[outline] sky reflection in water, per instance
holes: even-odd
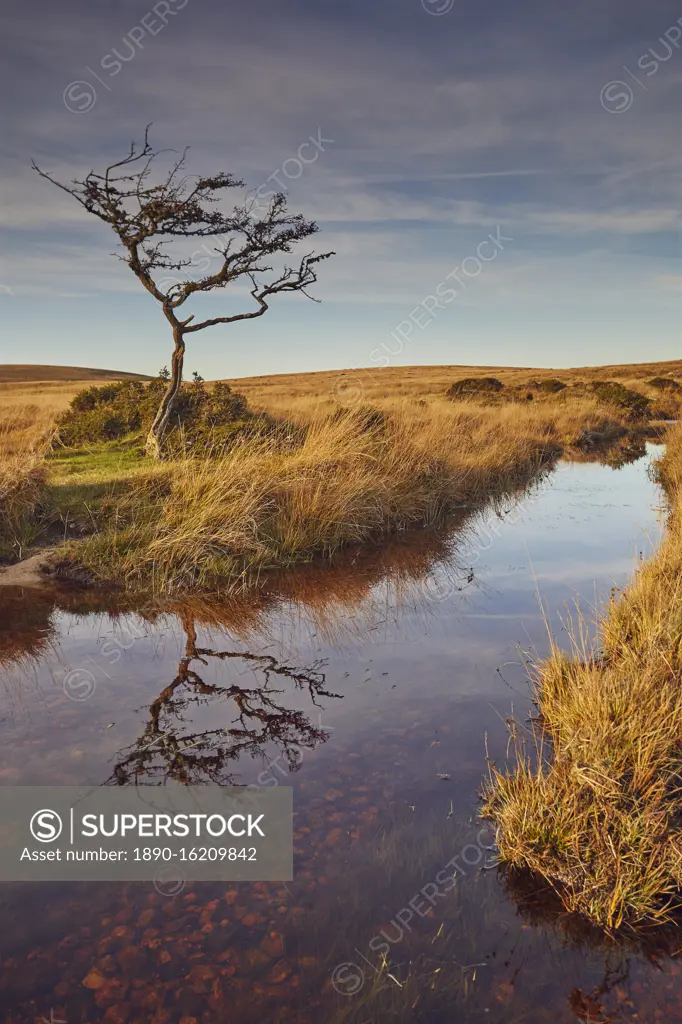
[[[290,886],[205,884],[168,901],[144,885],[2,887],[0,997],[9,1022],[32,1020],[56,1006],[67,1021],[216,1021],[228,1002],[234,1021],[544,1021],[677,1020],[677,964],[664,955],[659,975],[643,950],[602,946],[526,881],[487,867],[490,837],[476,821],[477,794],[485,769],[485,741],[493,759],[505,758],[509,708],[523,719],[530,708],[526,664],[547,652],[546,616],[556,637],[567,644],[566,622],[577,598],[588,615],[629,578],[637,561],[661,536],[660,497],[643,458],[616,470],[594,463],[565,464],[520,499],[502,502],[465,521],[456,532],[400,538],[376,553],[346,553],[333,568],[310,567],[273,582],[268,593],[217,607],[206,601],[135,609],[102,594],[0,591],[2,784],[157,784],[165,780],[294,786],[297,878]],[[423,917],[405,907],[457,855],[458,885]],[[97,987],[81,984],[93,969]]]

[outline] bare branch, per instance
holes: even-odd
[[[266,300],[271,295],[287,291],[298,291],[311,298],[306,292],[306,288],[317,281],[317,276],[312,266],[334,255],[333,251],[316,256],[311,254],[303,258],[298,271],[294,271],[287,267],[278,279],[267,286],[259,287],[255,284],[250,294],[259,305],[258,309],[250,312],[224,317],[214,318],[200,322],[187,329],[188,333],[198,331],[217,324],[237,322],[241,320],[254,319],[261,316],[268,310],[269,306]]]

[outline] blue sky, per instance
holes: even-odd
[[[341,4],[318,0],[261,0],[253,6],[213,0],[93,0],[59,5],[9,0],[1,87],[6,103],[2,175],[3,260],[0,287],[4,324],[0,361],[89,365],[153,373],[169,359],[171,344],[163,314],[124,265],[113,258],[114,234],[30,170],[30,159],[65,180],[118,159],[150,120],[157,147],[190,148],[188,174],[229,170],[255,188],[278,177],[292,207],[319,222],[315,248],[338,253],[320,269],[316,303],[281,295],[265,317],[250,323],[215,328],[189,336],[186,365],[208,378],[360,366],[459,363],[561,366],[679,358],[682,300],[680,249],[682,9],[667,0],[580,0],[562,7],[533,0],[364,0]],[[245,290],[205,297],[194,309],[213,316],[250,308]]]

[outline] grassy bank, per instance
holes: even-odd
[[[372,422],[362,413],[337,416],[311,413],[303,441],[287,448],[266,438],[246,439],[218,459],[182,458],[170,464],[152,467],[117,500],[114,514],[94,534],[70,549],[71,554],[101,577],[111,575],[133,586],[153,581],[158,591],[240,582],[265,569],[305,561],[317,554],[329,556],[346,544],[358,543],[412,526],[435,525],[458,506],[478,503],[493,493],[513,489],[532,477],[562,442],[567,432],[576,438],[585,427],[617,431],[621,426],[593,409],[576,409],[553,420],[538,415],[512,416],[509,411],[467,408],[441,402],[425,408],[409,403],[392,403]],[[65,485],[72,492],[75,481]]]
[[[537,756],[528,757],[519,749],[516,768],[507,772],[492,768],[487,788],[484,814],[496,821],[501,860],[544,876],[556,889],[568,909],[580,912],[605,929],[665,920],[682,901],[682,820],[679,809],[682,767],[682,426],[669,433],[668,450],[659,470],[671,501],[669,533],[658,554],[640,569],[628,590],[613,599],[600,624],[596,653],[585,652],[579,643],[570,656],[556,649],[537,672]]]
[[[56,559],[63,570],[81,565],[94,581],[113,580],[132,587],[152,587],[158,591],[235,586],[270,567],[289,565],[410,527],[436,525],[456,508],[473,507],[492,495],[514,490],[530,480],[553,456],[591,433],[615,437],[626,429],[627,418],[589,397],[556,404],[490,406],[439,400],[385,400],[368,415],[367,409],[331,412],[310,402],[291,411],[297,427],[289,443],[283,443],[282,433],[242,438],[223,454],[210,458],[188,455],[158,464],[141,457],[137,439],[94,445],[86,449],[55,449],[39,472],[45,476],[38,496],[29,490],[27,473],[24,494],[35,515],[26,522],[24,539],[6,538],[18,554],[38,534],[62,541]]]

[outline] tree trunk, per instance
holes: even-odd
[[[168,425],[174,402],[181,386],[185,347],[182,328],[178,326],[173,329],[175,346],[171,363],[171,377],[151,427],[147,436],[145,448],[147,454],[157,459],[162,458],[162,441]]]

